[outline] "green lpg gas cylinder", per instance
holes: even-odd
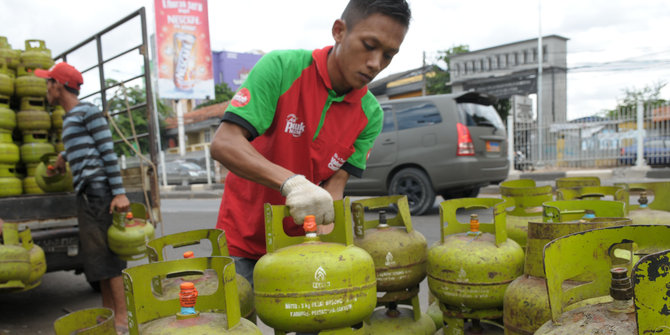
[[[28,176],[23,179],[23,193],[26,194],[44,194],[45,192],[38,185],[34,176]]]
[[[0,177],[16,177],[16,164],[0,164]]]
[[[306,236],[288,237],[283,229],[283,219],[289,216],[288,207],[265,205],[267,254],[260,258],[255,267],[253,276],[255,301],[258,316],[266,324],[279,332],[317,332],[321,331],[346,332],[359,325],[373,312],[376,304],[376,285],[374,261],[367,252],[353,244],[351,213],[349,198],[335,202],[335,219],[333,231],[326,235],[317,236],[315,224],[306,218],[307,223],[303,226],[307,232]],[[364,331],[364,326],[355,332]]]
[[[51,129],[51,118],[45,108],[44,98],[32,97],[23,97],[21,100],[21,110],[16,114],[17,122],[17,127],[22,131],[47,130]]]
[[[525,255],[524,274],[512,281],[505,292],[503,309],[505,333],[509,335],[527,335],[532,334],[543,324],[551,318],[544,271],[543,254],[544,245],[555,239],[570,234],[592,229],[632,224],[629,218],[604,218],[585,219],[565,222],[550,222],[532,221],[528,223],[528,242]],[[574,287],[580,283],[575,281],[565,281],[566,287]]]
[[[46,79],[38,77],[36,77],[32,71],[27,71],[24,66],[19,66],[17,70],[17,76],[15,80],[15,95],[19,97],[45,97],[47,92],[47,86]]]
[[[655,224],[670,225],[670,182],[649,182],[647,183],[636,183],[614,184],[619,186],[626,187],[631,193],[636,192],[639,196],[637,203],[629,205],[629,216],[633,221],[634,224]]]
[[[51,143],[37,142],[29,143],[24,141],[24,144],[20,145],[21,161],[27,164],[35,163],[35,165],[40,162],[41,157],[46,154],[56,152],[54,147]]]
[[[45,254],[42,248],[34,243],[32,237],[30,229],[26,228],[26,229],[18,233],[21,241],[22,247],[28,251],[29,255],[31,269],[29,277],[25,280],[25,288],[22,290],[28,290],[36,287],[41,283],[42,277],[46,272],[47,267],[46,262]]]
[[[4,176],[0,178],[0,197],[6,197],[19,195],[23,193],[23,185],[21,180],[13,176]]]
[[[20,161],[20,154],[19,147],[11,141],[11,134],[0,130],[0,164],[7,165],[14,165]]]
[[[14,69],[19,65],[20,61],[21,51],[16,49],[12,49],[11,45],[8,42],[6,36],[0,36],[0,60],[4,60],[9,68]]]
[[[196,245],[208,241],[212,248],[210,256],[229,256],[226,239],[225,232],[219,229],[202,229],[188,231],[167,235],[153,239],[147,242],[147,253],[150,262],[159,262],[167,260],[164,256],[166,248],[171,246],[175,249]],[[199,291],[205,293],[215,291],[217,285],[216,276],[206,272],[204,275],[200,276],[184,278],[163,278],[155,281],[153,290],[158,294],[163,296],[172,297],[178,295],[180,283],[186,280],[194,283]],[[240,309],[243,317],[255,323],[257,318],[255,312],[253,292],[250,284],[246,278],[236,273],[236,279],[240,301]],[[189,258],[194,257],[194,251],[188,250],[182,254],[184,258]]]
[[[3,242],[0,246],[0,291],[13,290],[21,289],[25,288],[25,283],[31,275],[31,265],[29,252],[20,244],[18,232],[18,224],[6,222],[3,225]]]
[[[551,201],[543,203],[543,222],[561,222],[592,218],[597,217],[616,217],[614,218],[626,217],[625,207],[625,203],[621,201],[605,200],[560,200],[556,201]]]
[[[635,282],[634,295],[631,288],[630,267],[617,265],[612,256],[612,250],[617,248],[623,241],[633,243],[640,248],[641,255],[653,250],[667,251],[670,246],[670,227],[663,225],[631,225],[596,229],[565,236],[551,242],[544,248],[544,265],[551,312],[551,319],[537,330],[536,334],[651,334],[670,325],[667,315],[668,262],[667,253],[648,264],[645,257],[632,268]],[[584,278],[578,287],[565,287],[564,282],[572,278]],[[607,297],[609,301],[594,303],[589,301],[597,297]],[[636,320],[643,326],[636,330]],[[657,324],[649,324],[657,319]],[[646,278],[650,274],[653,278]],[[663,310],[667,312],[661,316]]]
[[[618,186],[586,186],[571,188],[561,188],[556,190],[556,200],[610,200],[622,202],[624,203],[624,210],[627,212],[629,208],[629,192],[626,187]]]
[[[101,307],[99,308],[92,308],[75,311],[59,318],[54,323],[54,330],[56,335],[69,335],[73,334],[82,335],[117,335],[114,320],[114,312],[109,308]]]
[[[44,41],[35,39],[25,40],[25,50],[21,54],[21,60],[22,64],[28,68],[34,69],[37,68],[43,69],[47,69],[51,68],[54,64],[51,54],[51,50],[47,48]]]
[[[478,325],[480,320],[502,318],[503,294],[510,283],[523,273],[524,252],[517,242],[507,238],[505,227],[505,219],[507,203],[500,199],[489,199],[466,198],[444,201],[440,205],[441,240],[429,248],[427,272],[428,285],[431,292],[437,299],[447,328],[450,334],[464,334],[464,319],[473,319],[473,325]],[[493,208],[493,223],[487,223],[480,226],[477,214],[472,214],[469,226],[458,221],[456,215],[457,210],[463,208],[468,209]]]
[[[457,309],[484,309],[501,308],[504,292],[510,282],[522,274],[524,253],[518,243],[507,238],[505,227],[505,203],[500,199],[487,199],[466,198],[443,201],[440,205],[441,233],[441,241],[430,247],[428,251],[428,283],[431,291],[439,301]],[[456,217],[456,211],[460,208],[494,208],[494,223],[478,224],[477,228],[468,229],[469,225],[459,222]]]
[[[6,62],[0,58],[0,95],[10,96],[14,94],[14,81],[15,76],[14,71],[8,68]]]
[[[110,249],[122,259],[127,260],[138,260],[146,257],[146,242],[154,238],[154,226],[149,220],[145,219],[147,215],[146,209],[144,205],[140,203],[130,203],[130,211],[126,212],[120,212],[115,209],[113,215],[113,223],[108,229],[108,244]]]
[[[600,178],[595,176],[574,176],[572,177],[568,177],[556,178],[555,183],[556,189],[565,188],[577,188],[587,186],[600,186]]]
[[[56,153],[49,153],[41,156],[41,161],[37,166],[35,170],[35,179],[39,187],[46,192],[69,192],[73,191],[73,179],[71,171],[69,167],[69,163],[66,163],[66,171],[62,174],[56,172],[54,166],[57,160],[58,154]]]
[[[41,111],[47,111],[46,98],[41,96],[28,96],[20,98],[20,110]]]
[[[427,243],[425,237],[419,232],[413,229],[407,200],[406,196],[399,195],[358,200],[352,203],[352,210],[354,222],[354,241],[355,245],[367,251],[372,257],[374,261],[377,280],[377,292],[399,292],[416,287],[426,276]],[[365,220],[365,208],[372,210],[391,206],[395,205],[397,209],[397,216],[387,220],[385,211],[380,211],[378,220]]]
[[[17,124],[18,129],[22,131],[43,130],[49,130],[51,127],[51,119],[48,113],[44,111],[32,110],[21,110],[16,114]]]
[[[234,262],[232,258],[219,256],[200,257],[144,264],[123,270],[124,282],[128,313],[129,335],[151,335],[155,334],[168,335],[213,334],[247,334],[262,335],[261,331],[250,321],[240,317]],[[198,291],[192,282],[181,282],[179,297],[157,297],[152,290],[153,282],[158,278],[164,278],[168,275],[178,277],[188,276],[197,273],[203,274],[208,269],[213,270],[217,277],[218,286],[215,292],[208,294]]]
[[[62,129],[63,125],[63,119],[66,113],[63,107],[59,105],[55,105],[57,106],[53,106],[51,113],[51,119],[52,127],[55,129]]]
[[[5,96],[0,96],[0,131],[10,131],[10,139],[11,137],[11,132],[16,126],[16,115],[14,111],[9,108],[9,98]]]
[[[527,236],[528,232],[528,221],[542,221],[542,203],[553,200],[552,188],[550,185],[542,186],[536,186],[535,181],[530,179],[521,179],[517,180],[506,181],[500,184],[500,192],[503,199],[514,205],[512,208],[507,208],[506,222],[508,237],[519,243],[522,248],[526,247]]]

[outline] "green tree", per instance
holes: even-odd
[[[132,138],[133,134],[132,128],[134,125],[135,134],[139,135],[148,133],[148,119],[146,113],[146,107],[137,108],[131,111],[132,122],[128,115],[127,110],[132,107],[146,102],[146,90],[142,87],[137,85],[129,87],[120,86],[115,89],[113,96],[108,97],[108,112],[112,117],[114,122],[129,141],[129,142],[134,143]],[[117,142],[122,138],[110,122],[110,128],[115,145],[114,150],[117,155],[135,156],[135,152],[124,142]],[[165,120],[170,112],[167,106],[157,99],[157,108],[161,138],[164,138]],[[138,140],[141,154],[148,154],[150,141],[155,141],[155,138],[143,137]],[[115,79],[107,79],[107,86],[112,86],[118,83]]]
[[[654,106],[665,102],[667,101],[660,97],[661,91],[668,83],[664,81],[657,81],[657,82],[647,85],[641,89],[631,88],[626,88],[623,90],[624,96],[618,99],[617,105],[614,109],[606,111],[607,117],[636,117],[636,107],[639,102],[643,102],[645,109],[649,106]]]
[[[469,52],[469,45],[457,45],[445,50],[438,52],[437,62],[431,65],[431,69],[426,77],[426,90],[428,95],[451,93],[451,87],[446,85],[446,83],[450,82],[450,60],[453,55]]]
[[[226,83],[222,83],[215,85],[215,100],[209,100],[198,105],[194,108],[197,109],[211,105],[216,104],[230,100],[234,95],[235,92],[232,91]]]

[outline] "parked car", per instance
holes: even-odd
[[[167,184],[185,185],[197,183],[207,183],[207,171],[197,164],[193,162],[182,160],[176,160],[174,161],[166,162],[165,166],[166,168]],[[162,169],[159,165],[158,170],[159,180],[162,185],[163,176]]]
[[[495,97],[475,92],[465,92],[456,94],[427,96],[386,101],[381,104],[384,111],[384,123],[382,131],[376,140],[367,162],[367,167],[361,178],[351,177],[345,188],[345,194],[364,196],[403,194],[408,196],[411,214],[420,215],[433,206],[437,193],[446,199],[477,196],[481,187],[506,180],[509,170],[509,163],[507,157],[507,138],[504,124],[493,106],[496,101]]]
[[[670,136],[653,136],[644,138],[643,151],[643,157],[648,165],[670,165]],[[635,165],[637,160],[637,144],[635,143],[631,145],[621,148],[620,156],[619,160],[621,165]]]

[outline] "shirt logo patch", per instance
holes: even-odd
[[[287,133],[291,134],[295,137],[300,137],[304,131],[305,130],[305,126],[303,122],[298,122],[298,117],[293,114],[289,114],[287,117],[285,129],[285,133]]]
[[[345,159],[341,158],[336,152],[331,159],[328,165],[329,168],[334,171],[338,171],[343,165],[345,163]]]
[[[243,89],[239,90],[231,100],[231,105],[235,107],[242,107],[246,105],[250,102],[251,96],[250,98],[250,93],[247,88],[241,88]]]

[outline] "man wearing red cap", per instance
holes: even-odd
[[[125,194],[116,155],[113,150],[112,136],[105,117],[95,105],[79,101],[78,96],[83,80],[81,73],[69,64],[61,62],[48,71],[39,69],[35,70],[35,75],[47,79],[47,100],[52,105],[61,105],[66,111],[63,122],[63,140],[65,151],[59,154],[55,173],[65,173],[67,159],[72,170],[74,187],[77,194],[77,202],[80,245],[84,259],[84,272],[89,282],[100,281],[103,305],[114,310],[117,329],[127,329],[127,313],[121,272],[127,263],[111,252],[107,244],[107,231],[112,222],[112,213],[115,208],[122,211],[128,211],[129,201]]]

